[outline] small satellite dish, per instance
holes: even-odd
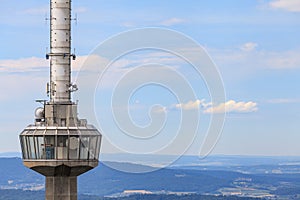
[[[79,145],[79,141],[77,137],[70,137],[70,144],[69,148],[72,150],[73,150],[77,149]]]
[[[43,119],[44,117],[44,108],[40,107],[36,109],[35,112],[35,118],[38,119]]]

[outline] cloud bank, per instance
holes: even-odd
[[[244,44],[240,47],[242,49],[240,50],[247,51],[251,51],[255,50],[255,48],[259,45],[256,43],[252,42],[248,42]]]
[[[204,101],[202,100],[198,100],[194,101],[190,101],[184,104],[185,103],[176,104],[175,107],[176,108],[178,109],[189,110],[199,109],[200,105],[204,103]]]
[[[275,0],[271,2],[270,1],[269,6],[272,8],[285,10],[291,12],[300,12],[300,1],[298,0]]]
[[[242,101],[238,102],[231,100],[227,101],[227,102],[216,105],[215,104],[214,106],[212,102],[206,103],[205,100],[198,100],[194,101],[190,101],[186,103],[181,103],[174,106],[176,109],[191,110],[199,109],[203,109],[203,113],[211,114],[212,113],[225,113],[223,112],[230,113],[246,113],[255,112],[258,110],[257,103],[251,101],[245,102]]]
[[[32,57],[28,57],[30,58],[10,59],[0,60],[0,72],[25,72],[40,71],[49,70],[50,62],[44,58]],[[79,71],[83,65],[84,64],[88,65],[89,66],[89,70],[94,71],[101,69],[101,68],[109,63],[110,62],[106,59],[97,55],[90,55],[86,56],[78,56],[75,61],[71,62],[72,71]]]
[[[231,113],[246,113],[255,112],[258,110],[257,105],[257,103],[251,101],[247,102],[237,102],[233,100],[230,100],[228,101],[215,106],[210,107],[205,110],[204,109],[204,113],[224,113],[222,112]]]

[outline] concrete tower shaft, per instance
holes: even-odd
[[[71,57],[75,58],[75,56],[71,54],[71,0],[51,0],[50,5],[50,52],[47,56],[47,58],[50,58],[50,85],[49,83],[50,102],[55,103],[64,103],[71,102],[71,92],[72,88],[71,81]]]

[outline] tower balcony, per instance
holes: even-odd
[[[29,125],[31,126],[26,127],[20,135],[20,140],[24,165],[46,176],[56,175],[59,174],[69,176],[77,176],[97,166],[101,142],[101,135],[95,127],[91,125],[80,127],[48,127]]]

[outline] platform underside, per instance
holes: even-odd
[[[94,168],[98,165],[98,161],[26,161],[26,160],[22,162],[25,166],[47,177],[50,176],[78,176]]]

